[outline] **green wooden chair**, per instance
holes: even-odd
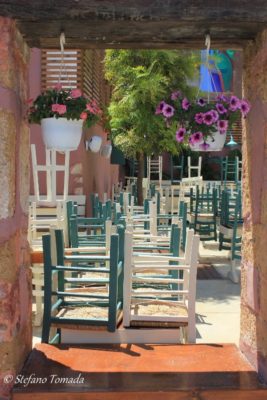
[[[219,230],[219,250],[230,250],[231,268],[229,276],[233,282],[238,283],[239,279],[236,268],[236,261],[241,259],[242,226],[243,221],[242,218],[242,209],[241,190],[233,198],[228,190],[224,190],[222,194],[221,209],[220,221]]]
[[[236,155],[233,160],[228,157],[222,158],[221,161],[221,180],[222,182],[233,181],[237,183],[241,181],[242,169],[242,161],[238,159],[240,158]]]
[[[123,261],[121,251],[120,236],[117,234],[111,236],[111,249],[110,256],[101,256],[87,255],[82,253],[66,256],[64,253],[63,232],[59,230],[54,230],[54,236],[48,235],[43,236],[44,272],[44,313],[42,335],[42,342],[47,343],[55,343],[61,341],[61,328],[78,329],[82,327],[93,327],[96,329],[106,329],[111,332],[114,332],[122,316],[122,308],[123,300],[122,295],[123,291],[122,287],[123,283]],[[76,278],[66,276],[68,272],[73,272],[82,273],[82,277]],[[56,334],[51,338],[52,327],[56,328]],[[102,263],[101,268],[95,265]],[[71,284],[71,288],[65,287]],[[79,266],[82,261],[83,266]],[[74,263],[78,263],[75,267]]]
[[[191,188],[190,195],[190,210],[189,221],[190,225],[199,236],[201,241],[210,241],[212,240],[217,241],[217,222],[218,198],[217,190],[213,188],[212,190],[203,188],[200,190],[198,186],[196,189],[196,193],[194,194]]]

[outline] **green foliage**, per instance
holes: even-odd
[[[89,103],[89,100],[82,95],[79,89],[62,89],[60,83],[57,87],[49,89],[42,93],[37,97],[28,111],[28,119],[30,123],[35,123],[40,124],[43,118],[50,118],[52,117],[59,118],[63,117],[69,119],[83,119],[85,127],[89,128],[99,120],[101,112],[94,100]]]
[[[161,153],[166,151],[177,155],[183,146],[176,143],[174,130],[166,128],[166,122],[155,115],[155,110],[158,103],[170,93],[178,88],[188,95],[192,95],[194,90],[186,82],[193,77],[198,61],[196,54],[186,52],[155,50],[106,50],[105,69],[106,78],[113,87],[112,97],[108,112],[112,140],[124,153],[128,157],[136,157],[137,153],[142,153],[148,155]]]

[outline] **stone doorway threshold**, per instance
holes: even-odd
[[[61,345],[55,346],[44,344],[38,344],[31,352],[19,376],[21,380],[14,388],[12,400],[52,400],[68,399],[91,400],[135,400],[139,399],[146,400],[190,400],[236,400],[267,399],[267,389],[259,381],[255,371],[235,345],[229,344],[165,345],[138,344],[118,345]],[[28,378],[27,386],[22,380]]]

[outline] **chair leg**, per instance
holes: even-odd
[[[187,343],[196,343],[196,328],[195,321],[190,321],[190,318],[189,320],[187,330]]]
[[[234,283],[239,283],[240,279],[239,281],[239,276],[237,271],[236,260],[234,259],[235,260],[231,260],[230,268],[231,266],[231,268],[228,274],[228,278]]]

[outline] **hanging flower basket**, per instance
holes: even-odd
[[[44,143],[47,149],[54,149],[60,151],[72,151],[77,149],[80,143],[82,135],[83,129],[83,120],[69,120],[66,118],[53,118],[45,118],[41,120],[42,135]]]
[[[180,91],[176,91],[171,94],[171,98],[167,102],[163,101],[157,106],[155,113],[164,118],[166,122],[167,128],[173,129],[177,142],[188,146],[194,151],[219,151],[223,148],[226,138],[227,131],[231,129],[234,124],[241,116],[245,118],[250,108],[249,103],[243,99],[239,99],[235,96],[228,97],[223,95],[218,95],[215,100],[209,103],[205,99],[201,98],[191,100],[183,96]]]
[[[81,139],[83,127],[88,128],[95,124],[99,119],[101,115],[101,111],[94,100],[90,101],[84,97],[79,89],[63,89],[61,84],[57,84],[54,88],[49,89],[39,95],[29,108],[28,115],[28,119],[30,123],[34,123],[41,124],[44,143],[48,149],[53,149],[61,151],[72,150],[77,150]]]

